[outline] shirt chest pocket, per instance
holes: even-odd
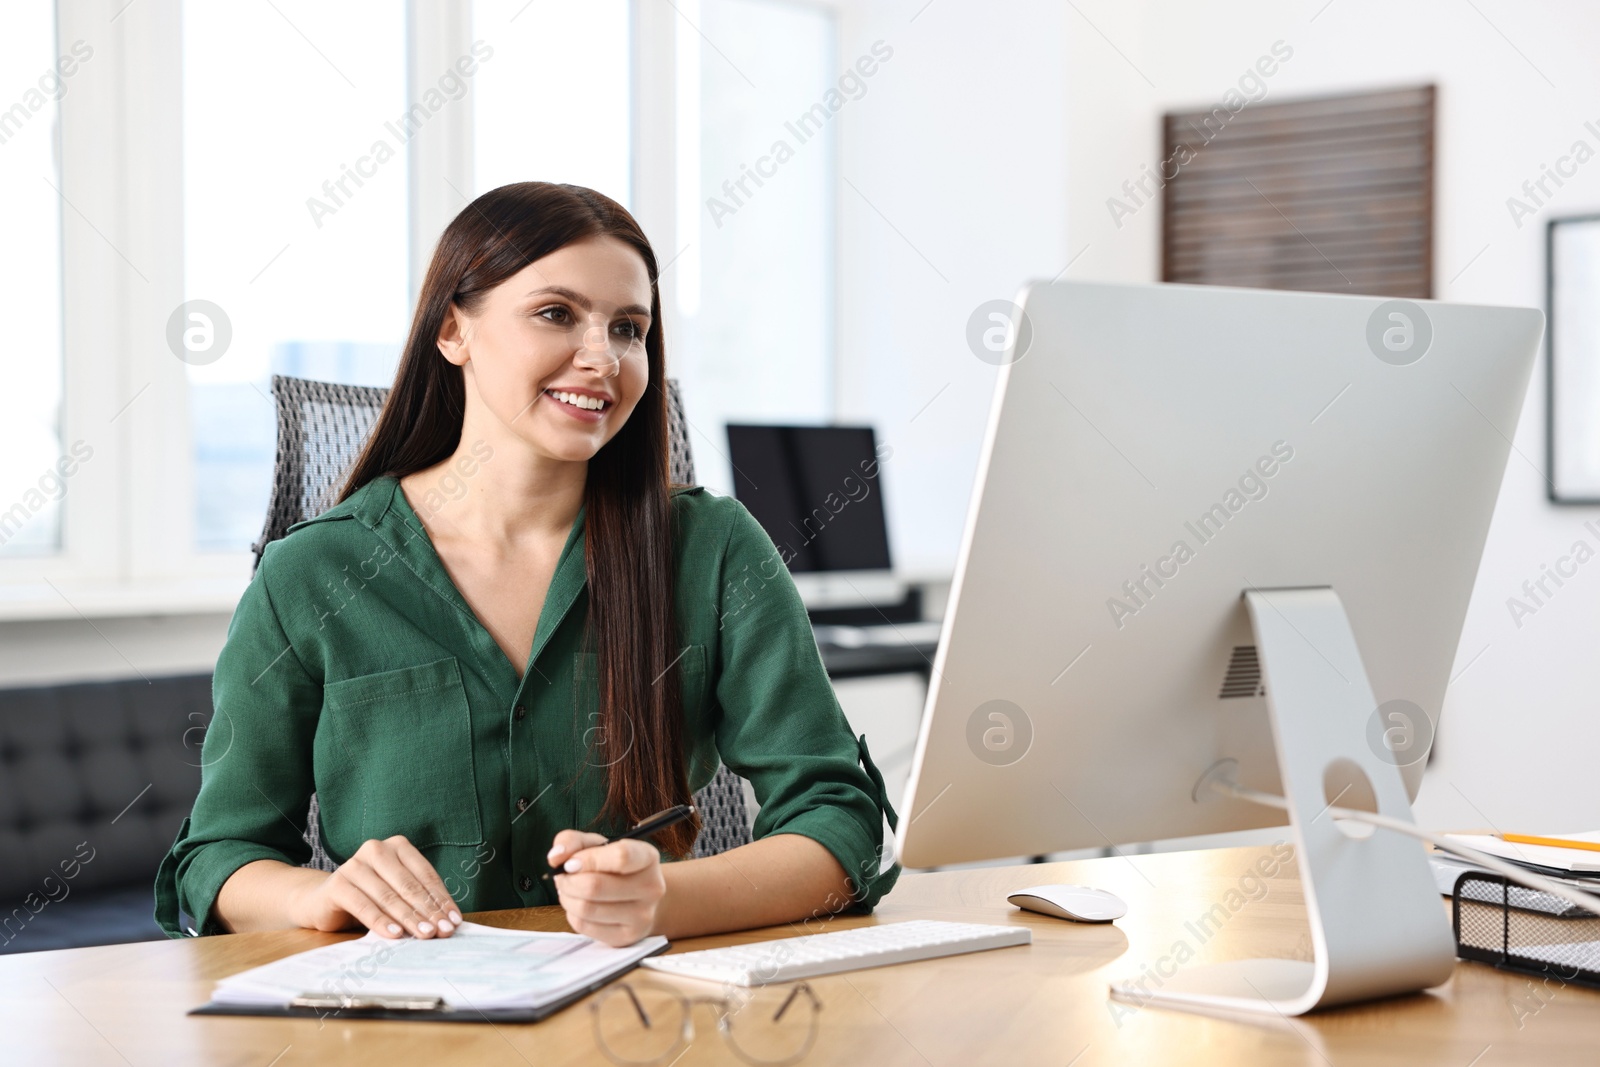
[[[365,840],[403,834],[418,849],[438,845],[474,845],[483,841],[473,758],[470,713],[458,662],[452,657],[427,663],[353,678],[325,685],[323,711],[316,742],[316,783],[326,841],[346,857]]]
[[[580,742],[589,753],[590,762],[604,766],[606,741],[598,710],[598,656],[594,653],[576,653],[574,671]],[[706,648],[702,645],[694,644],[683,647],[675,665],[681,683],[682,707],[686,741],[691,743],[694,738],[707,731],[707,703],[709,695]],[[625,751],[624,747],[613,749],[612,759],[619,758],[615,753]],[[626,746],[628,738],[617,738],[618,746]]]

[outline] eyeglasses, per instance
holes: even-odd
[[[737,1055],[747,1063],[761,1066],[794,1064],[808,1054],[816,1040],[821,1002],[807,983],[731,990],[726,996],[691,996],[670,988],[622,981],[606,989],[590,1004],[597,1042],[611,1062],[628,1067],[658,1064],[679,1054],[694,1038],[692,1011],[695,1004],[707,1003],[718,1009],[718,1030]]]

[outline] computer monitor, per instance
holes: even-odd
[[[786,562],[806,605],[812,609],[890,604],[902,600],[905,588],[893,575],[882,494],[881,461],[888,456],[888,447],[879,450],[872,427],[728,424],[727,430],[735,493],[771,537]]]
[[[996,389],[902,814],[898,859],[913,868],[1292,824],[1318,961],[1164,983],[1162,1000],[1297,1013],[1327,1003],[1423,987],[1453,963],[1453,947],[1420,844],[1385,832],[1357,842],[1319,813],[1332,800],[1410,819],[1543,326],[1540,311],[1217,287],[1062,283],[1026,286]],[[1207,773],[1287,798],[1292,815],[1211,793]]]

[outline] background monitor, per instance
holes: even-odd
[[[1244,785],[1279,794],[1278,761],[1242,594],[1249,589],[1331,587],[1343,602],[1376,703],[1359,726],[1385,751],[1401,714],[1410,740],[1389,756],[1415,799],[1544,322],[1539,311],[1184,285],[1128,286],[1066,283],[1025,288],[1015,342],[1001,368],[902,814],[900,861],[918,867],[1283,825],[1284,813],[1228,798],[1196,803],[1195,783],[1218,759],[1236,758]]]
[[[895,602],[903,597],[903,587],[893,578],[882,495],[880,462],[874,433],[870,427],[729,424],[727,428],[736,495],[768,533],[784,557],[806,604],[812,608]]]

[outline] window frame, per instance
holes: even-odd
[[[165,348],[165,320],[184,299],[182,0],[56,0],[57,46],[83,39],[96,49],[60,102],[63,449],[82,439],[95,453],[71,478],[63,502],[60,548],[52,554],[0,558],[0,621],[230,613],[251,576],[251,551],[212,552],[194,548],[194,465],[187,366]],[[676,33],[692,32],[670,4],[630,0],[633,212],[659,249],[676,249]],[[407,144],[409,301],[413,306],[437,237],[460,209],[458,190],[473,188],[473,108],[446,108]],[[414,88],[466,52],[474,39],[470,5],[444,0],[407,0],[407,84]],[[836,35],[843,33],[844,13],[837,0],[781,0],[834,11]],[[837,233],[831,273],[835,337],[840,327]],[[675,300],[663,300],[663,327],[670,338],[678,317]],[[843,162],[835,170],[835,197]]]

